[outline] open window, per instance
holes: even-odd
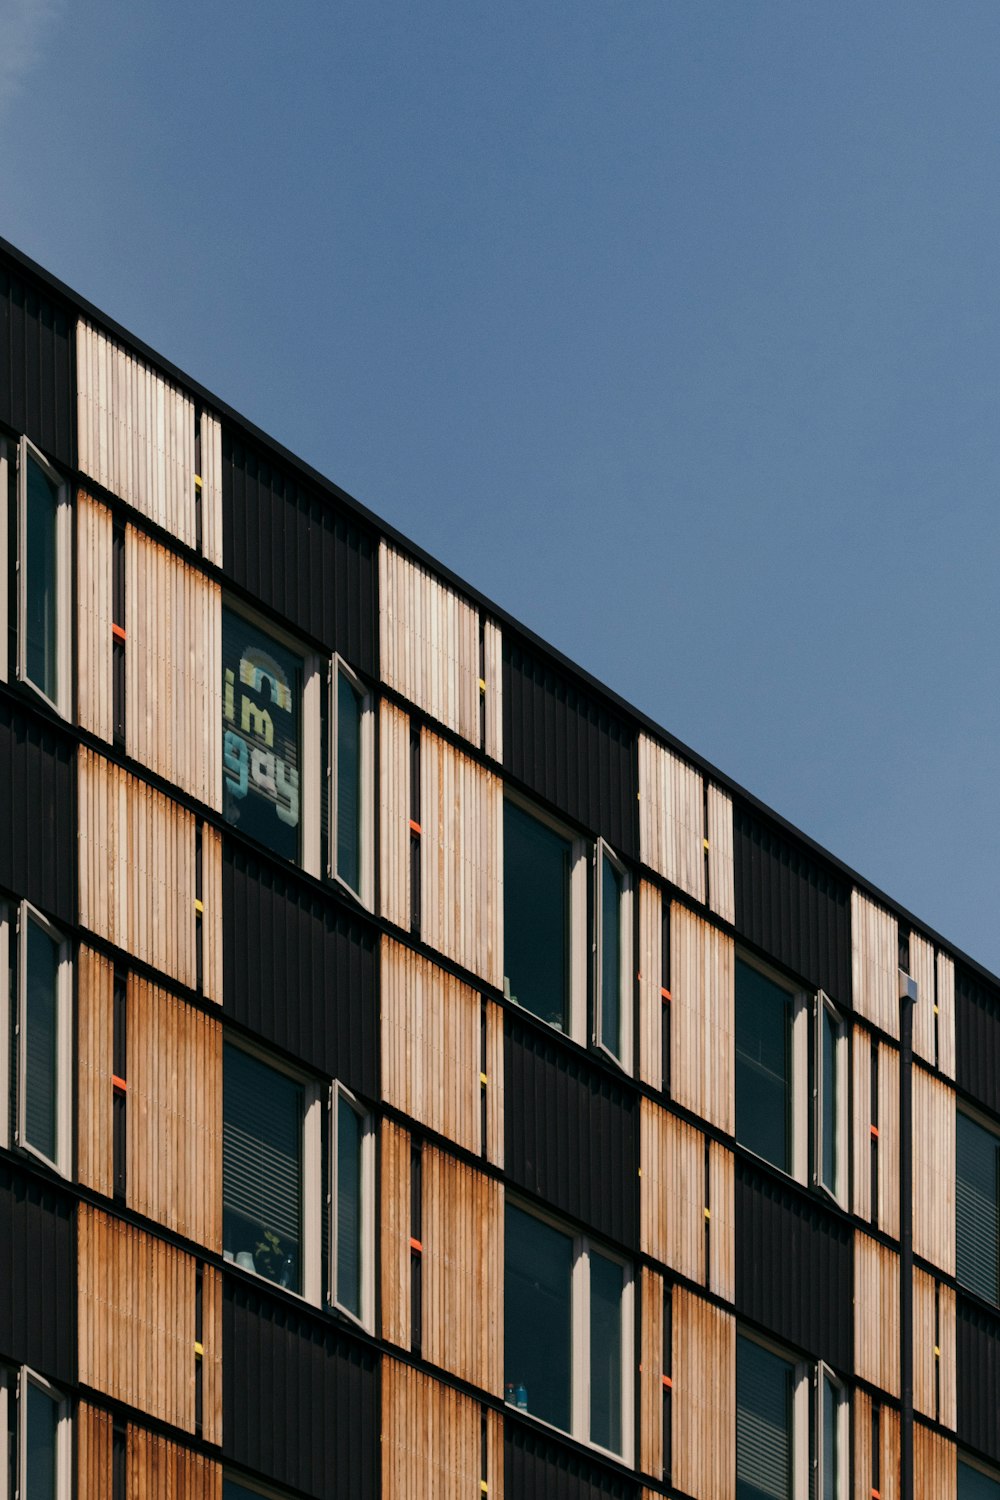
[[[10,564],[8,542],[13,541],[17,628],[16,677],[66,719],[72,715],[72,510],[68,486],[61,475],[25,436],[16,442],[0,439],[0,632],[0,679],[7,680]],[[17,523],[12,525],[10,508],[12,500]]]
[[[370,910],[374,902],[374,718],[371,694],[341,658],[336,655],[332,665],[330,707],[331,742],[330,767],[330,834],[329,869],[332,877],[347,888]]]
[[[848,1039],[846,1022],[823,991],[819,991],[814,1000],[813,1094],[815,1103],[813,1181],[841,1205],[846,1203],[848,1167],[848,1118],[847,1095]]]
[[[33,1500],[68,1500],[71,1495],[71,1453],[72,1441],[69,1402],[65,1396],[42,1377],[29,1369],[23,1368],[18,1371],[0,1369],[0,1500],[14,1500],[18,1497],[29,1497]]]
[[[13,1120],[13,1145],[39,1158],[54,1170],[68,1176],[71,1167],[72,1103],[72,972],[69,941],[36,909],[23,900],[16,908],[0,904],[0,1080],[0,1099],[8,1101],[13,1093],[13,1109],[0,1109],[0,1145],[10,1146],[9,1121]]]
[[[849,1404],[846,1388],[828,1366],[795,1359],[767,1341],[742,1334],[737,1338],[736,1500],[841,1500],[848,1492],[849,1443]]]
[[[595,1014],[594,1043],[630,1072],[632,1061],[632,893],[628,872],[603,839],[599,839],[595,849],[595,888],[594,899],[595,921]]]
[[[330,1303],[367,1329],[373,1328],[375,1242],[374,1233],[375,1195],[374,1189],[375,1143],[372,1117],[341,1084],[334,1084],[331,1091],[330,1204],[331,1208]]]

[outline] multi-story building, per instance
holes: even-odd
[[[0,1499],[298,1496],[361,1500],[631,1500],[662,1494],[692,1500],[988,1500],[1000,1498],[1000,983],[983,969],[8,245],[0,255],[0,1099]]]

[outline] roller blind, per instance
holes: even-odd
[[[959,1282],[993,1303],[1000,1301],[998,1281],[998,1238],[1000,1234],[1000,1195],[998,1191],[998,1167],[1000,1163],[1000,1139],[964,1115],[957,1116],[957,1278]]]
[[[792,1391],[793,1367],[775,1354],[741,1337],[737,1346],[737,1500],[791,1500],[792,1452]]]
[[[226,1046],[224,1057],[224,1119],[223,1156],[224,1206],[227,1215],[234,1214],[299,1246],[301,1236],[303,1093],[302,1086],[236,1047]]]

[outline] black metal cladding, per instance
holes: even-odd
[[[851,1004],[851,891],[849,881],[797,842],[737,803],[734,807],[735,902],[736,930],[777,960],[846,1007]]]
[[[505,634],[503,644],[503,733],[505,769],[584,827],[604,836],[617,852],[638,859],[637,729],[583,691],[554,666],[537,657]]]
[[[505,1422],[504,1455],[505,1493],[517,1500],[639,1500],[639,1486],[625,1478],[605,1471],[570,1450],[557,1445],[531,1430],[516,1423],[508,1414]]]
[[[377,539],[336,508],[331,500],[310,489],[223,429],[223,569],[241,586],[289,623],[344,656],[353,668],[377,676]]]
[[[75,921],[75,882],[77,830],[74,809],[75,752],[71,740],[0,691],[0,884],[60,921]]]
[[[504,1073],[505,1099],[505,1167],[508,1183],[524,1188],[619,1244],[636,1247],[636,1162],[638,1149],[636,1096],[628,1086],[616,1084],[607,1074],[567,1048],[508,1016],[505,1023]]]
[[[978,978],[960,965],[956,965],[956,1080],[958,1087],[966,1091],[995,1113],[1000,1114],[1000,990]]]
[[[379,1427],[377,1355],[367,1346],[340,1333],[337,1328],[305,1312],[278,1303],[226,1277],[223,1302],[223,1457],[310,1496],[350,1496],[352,1500],[375,1500],[378,1491]]]
[[[852,1370],[853,1245],[851,1228],[814,1197],[790,1184],[779,1183],[739,1161],[735,1173],[736,1311],[762,1325],[776,1335],[844,1373]]]
[[[72,1382],[75,1378],[75,1299],[76,1277],[72,1199],[54,1186],[21,1172],[8,1161],[0,1161],[0,1356],[13,1363],[26,1364],[57,1381]]]
[[[959,1441],[1000,1463],[1000,1317],[973,1305],[960,1295],[957,1310],[957,1433]]]
[[[7,266],[0,265],[0,419],[18,432],[26,434],[46,455],[70,468],[74,466],[73,440],[74,388],[72,348],[75,322],[67,309],[39,290]]]
[[[376,993],[376,931],[367,921],[272,865],[225,838],[223,860],[224,1010],[257,1034],[369,1098],[378,1097],[378,1019]]]

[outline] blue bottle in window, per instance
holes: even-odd
[[[519,1410],[528,1411],[528,1395],[526,1386],[521,1382],[507,1382],[505,1386],[505,1401]]]

